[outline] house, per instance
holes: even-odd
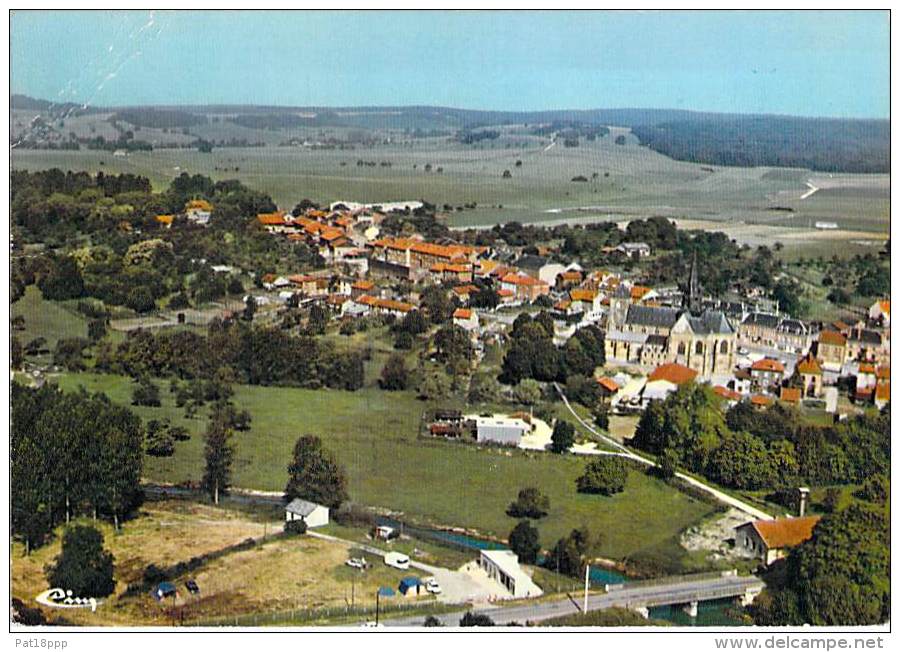
[[[519,419],[492,417],[477,417],[476,422],[476,439],[478,443],[489,443],[513,446],[518,446],[525,433],[530,431],[530,425]]]
[[[162,214],[155,217],[156,221],[161,224],[167,228],[171,228],[174,221],[174,215],[168,214]]]
[[[800,403],[802,396],[802,392],[800,388],[786,387],[781,387],[779,399],[785,403],[796,406]]]
[[[614,250],[631,258],[642,258],[650,256],[651,252],[651,248],[647,243],[641,242],[626,242],[618,245]]]
[[[522,569],[518,562],[518,556],[510,550],[482,550],[479,559],[479,565],[489,577],[500,584],[510,593],[512,598],[528,598],[541,596],[543,592]]]
[[[195,199],[186,203],[185,208],[185,214],[187,219],[192,222],[201,225],[207,225],[210,219],[213,207],[208,201],[200,199]]]
[[[510,273],[501,278],[501,290],[506,290],[513,293],[516,300],[524,302],[532,302],[540,296],[549,294],[550,288],[548,283],[522,273]]]
[[[764,358],[753,363],[750,368],[751,380],[754,387],[759,390],[766,390],[779,385],[783,382],[785,368],[783,364],[778,360],[770,358]]]
[[[871,362],[881,361],[885,361],[889,359],[889,351],[883,345],[882,335],[879,331],[862,328],[853,328],[849,333],[846,340],[846,359]]]
[[[583,312],[590,316],[600,316],[602,296],[598,290],[585,288],[574,288],[569,293],[570,300],[575,312]]]
[[[285,519],[287,522],[297,520],[301,520],[305,521],[307,528],[312,528],[327,525],[329,521],[329,508],[325,506],[297,498],[295,498],[286,505],[285,510]]]
[[[424,583],[418,577],[412,576],[407,576],[400,580],[398,588],[399,593],[405,597],[414,597],[427,593]]]
[[[855,399],[858,401],[868,401],[872,399],[876,385],[876,369],[874,364],[870,363],[859,363],[855,378]]]
[[[742,398],[742,394],[738,392],[721,385],[717,385],[712,388],[712,391],[726,401],[729,408],[739,402]]]
[[[361,279],[354,282],[351,286],[351,298],[356,299],[363,295],[371,294],[375,287],[375,283],[369,280],[365,280]]]
[[[810,352],[803,359],[799,360],[795,368],[795,372],[800,376],[803,395],[807,397],[818,397],[822,395],[823,379],[823,371],[821,366],[817,359]]]
[[[454,311],[452,318],[454,324],[468,331],[472,331],[478,328],[479,325],[477,312],[475,310],[467,308],[459,308]]]
[[[366,306],[375,314],[382,314],[393,315],[396,317],[402,317],[416,308],[414,305],[404,302],[376,297],[368,295],[362,295],[355,300],[355,303]]]
[[[774,404],[774,400],[770,397],[759,394],[756,394],[750,397],[750,402],[751,406],[758,410],[763,410],[770,407]]]
[[[610,399],[619,391],[620,387],[618,383],[614,379],[607,377],[600,377],[597,381],[600,391],[601,398],[606,400]]]
[[[876,301],[869,309],[868,314],[869,322],[876,326],[883,328],[890,328],[890,300],[888,299]]]
[[[816,351],[817,357],[821,362],[824,371],[839,372],[846,358],[847,346],[847,339],[842,333],[831,330],[823,330],[819,335],[817,342]]]
[[[783,557],[788,549],[796,546],[811,538],[815,527],[819,520],[819,516],[808,516],[806,517],[751,521],[735,528],[735,545],[738,550],[748,556],[761,559],[766,566]]]

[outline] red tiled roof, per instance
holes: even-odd
[[[261,213],[256,216],[260,224],[268,226],[282,226],[288,224],[285,218],[285,214],[283,211],[271,213]]]
[[[750,399],[751,404],[762,407],[766,407],[772,405],[774,401],[772,398],[762,395],[753,395]]]
[[[676,363],[667,363],[656,368],[649,376],[649,381],[664,380],[679,385],[693,380],[699,373],[683,365]]]
[[[642,298],[652,290],[652,288],[645,286],[636,285],[631,288],[631,298],[634,300],[638,300]]]
[[[759,520],[751,522],[754,528],[770,550],[796,546],[812,537],[814,527],[820,519],[819,515],[796,518],[786,518],[774,520]]]
[[[578,288],[570,290],[570,296],[573,301],[580,301],[593,302],[597,295],[597,291],[583,288]]]
[[[354,289],[363,290],[369,290],[375,288],[375,283],[371,281],[367,280],[358,280],[353,283],[351,287]]]
[[[815,375],[822,374],[822,370],[821,366],[816,358],[809,354],[797,364],[797,369],[800,374]]]
[[[819,335],[819,342],[827,345],[844,346],[846,342],[846,338],[840,333],[832,331],[822,331]]]
[[[784,366],[780,361],[769,358],[764,358],[755,362],[754,362],[751,368],[754,370],[761,371],[784,372]]]
[[[783,401],[793,403],[798,403],[802,396],[800,388],[782,387],[780,394],[780,399]]]
[[[548,285],[543,281],[539,280],[524,274],[517,273],[515,274],[508,274],[502,278],[502,282],[515,285],[528,286],[535,286]]]
[[[717,385],[713,387],[713,392],[723,398],[727,400],[731,400],[738,401],[742,398],[741,394],[735,391],[721,385]]]
[[[467,320],[471,318],[472,314],[472,309],[459,308],[454,311],[453,316],[454,319],[465,319]]]
[[[599,384],[613,394],[619,390],[619,386],[613,379],[606,377],[602,377],[597,380],[598,384]]]

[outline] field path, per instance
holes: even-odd
[[[676,472],[675,476],[694,487],[712,495],[721,502],[737,509],[757,519],[766,520],[775,520],[773,516],[700,481],[684,473]],[[606,443],[620,451],[620,455],[651,467],[657,467],[656,463],[634,452],[615,440],[598,432],[578,415],[571,405],[558,383],[553,383],[568,410],[584,428]]]
[[[800,199],[802,200],[806,199],[811,196],[820,189],[812,184],[810,181],[806,181],[806,186],[810,189],[802,195],[801,195]]]

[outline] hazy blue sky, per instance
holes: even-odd
[[[12,91],[47,99],[106,105],[232,103],[299,105],[394,105],[431,104],[466,108],[515,109],[648,107],[821,116],[889,117],[889,14],[885,12],[170,12],[15,12],[11,24]]]

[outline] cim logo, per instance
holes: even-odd
[[[34,598],[37,602],[43,605],[54,608],[90,608],[95,613],[98,603],[94,597],[86,598],[74,597],[72,590],[64,590],[60,588],[52,588],[39,594]]]

